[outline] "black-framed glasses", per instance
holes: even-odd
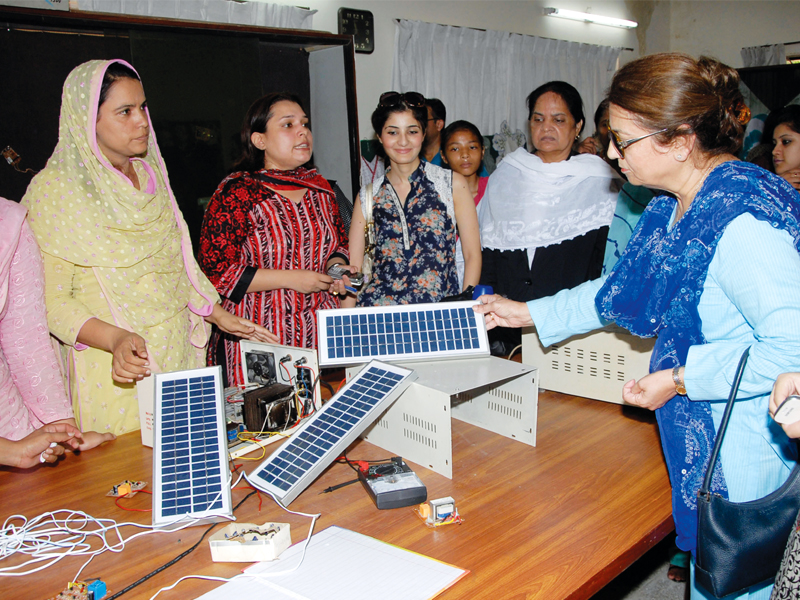
[[[609,127],[609,139],[614,148],[619,155],[621,159],[624,159],[624,150],[631,145],[642,140],[655,135],[666,132],[668,128],[653,132],[640,137],[626,140],[622,140],[616,132]]]
[[[382,93],[379,100],[379,106],[384,107],[391,107],[403,102],[412,107],[422,107],[426,105],[425,97],[421,94],[416,92],[411,92],[401,93],[394,91]]]

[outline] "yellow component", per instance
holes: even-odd
[[[118,488],[117,493],[118,491],[118,496],[123,496],[129,494],[131,491],[131,484],[126,482],[119,485]]]
[[[419,505],[419,510],[420,514],[423,519],[427,519],[429,518],[431,513],[429,504],[426,502]]]

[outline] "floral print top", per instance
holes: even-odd
[[[409,178],[411,189],[403,206],[387,177],[374,184],[373,216],[376,236],[372,277],[365,285],[358,299],[358,306],[409,304],[438,302],[445,297],[459,293],[455,254],[457,232],[452,199],[452,172],[428,163],[422,162]]]

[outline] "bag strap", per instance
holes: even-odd
[[[743,353],[740,359],[723,416],[717,434],[715,442],[710,458],[706,474],[702,486],[697,494],[707,499],[710,493],[711,482],[716,462],[721,449],[723,439],[730,417],[749,354],[749,346]]]
[[[371,182],[364,186],[362,198],[362,212],[365,218],[366,224],[369,225],[373,223],[374,190],[375,183]]]

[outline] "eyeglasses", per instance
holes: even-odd
[[[625,159],[624,150],[631,145],[642,140],[655,135],[666,132],[668,128],[653,132],[640,137],[626,140],[623,141],[616,132],[609,128],[609,139],[614,148],[619,155],[621,159]]]
[[[384,107],[390,107],[404,102],[408,105],[414,107],[423,107],[426,103],[424,96],[416,92],[407,92],[402,94],[395,91],[390,91],[381,94],[379,101],[379,106]]]

